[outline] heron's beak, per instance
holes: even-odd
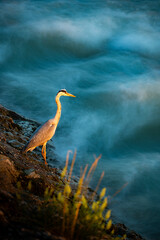
[[[69,93],[67,93],[67,96],[73,97],[77,97],[76,96]]]

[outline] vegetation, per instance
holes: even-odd
[[[37,213],[39,221],[45,229],[47,229],[59,235],[60,234],[68,239],[102,239],[105,235],[106,239],[125,239],[126,235],[121,238],[114,238],[114,231],[112,227],[111,210],[107,209],[107,205],[106,188],[103,188],[98,198],[96,193],[99,187],[101,181],[103,177],[104,173],[103,172],[101,176],[96,188],[94,192],[89,192],[88,187],[98,162],[101,156],[97,157],[94,162],[90,168],[87,173],[88,166],[87,164],[82,173],[78,183],[76,189],[74,189],[75,185],[71,180],[72,172],[76,156],[75,152],[71,165],[70,169],[68,172],[69,152],[68,152],[66,160],[66,164],[61,174],[61,179],[55,189],[53,188],[46,188],[44,194],[44,199],[43,203],[39,208]],[[31,191],[32,185],[31,181],[28,184],[28,190]]]

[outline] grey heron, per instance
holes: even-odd
[[[55,117],[47,121],[42,125],[38,128],[36,130],[31,137],[25,146],[23,150],[24,154],[25,153],[29,151],[32,151],[37,147],[42,145],[42,150],[41,152],[46,164],[47,164],[46,157],[46,145],[48,141],[52,138],[55,133],[57,126],[61,116],[61,108],[60,97],[62,96],[66,96],[75,97],[75,96],[69,93],[64,89],[61,89],[57,94],[55,100],[55,101],[57,105],[57,111]]]

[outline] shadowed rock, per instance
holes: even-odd
[[[19,175],[18,171],[15,169],[14,165],[10,160],[9,158],[4,155],[1,154],[0,157],[0,179],[1,189],[4,190],[11,192],[14,192],[15,190],[14,184],[16,184],[17,180],[17,179]]]

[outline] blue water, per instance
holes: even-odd
[[[160,42],[160,1],[91,0],[93,1],[76,0],[14,1],[0,1],[0,103],[9,108],[29,118],[42,122],[54,116],[56,109],[54,98],[59,89],[64,88],[78,97],[74,99],[65,97],[61,98],[62,104],[62,116],[53,141],[59,160],[59,165],[64,166],[65,158],[67,151],[77,149],[76,170],[79,175],[79,168],[87,163],[91,164],[95,155],[103,154],[93,179],[93,185],[96,184],[102,171],[106,171],[101,187],[106,186],[110,197],[124,185],[128,183],[124,189],[111,200],[110,204],[115,220],[125,224],[139,233],[147,239],[158,240],[160,235],[160,173]],[[55,162],[49,162],[54,166]]]

